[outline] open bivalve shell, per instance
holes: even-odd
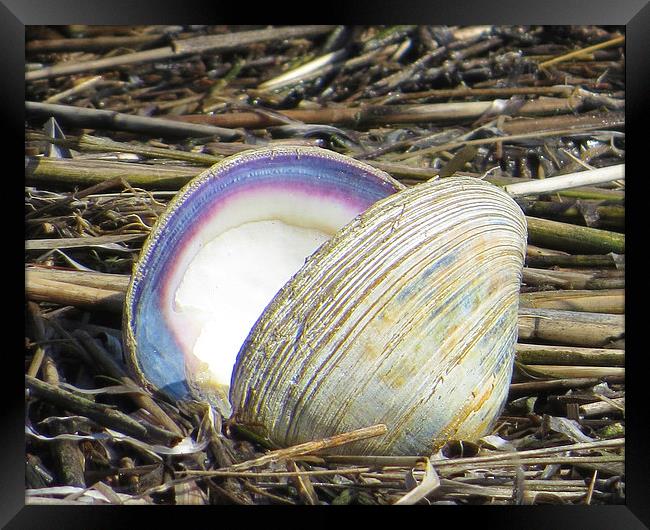
[[[145,384],[176,399],[205,399],[279,446],[292,445],[380,423],[388,425],[387,434],[332,450],[353,454],[430,454],[450,439],[477,439],[493,425],[507,397],[517,335],[518,297],[526,243],[525,217],[515,202],[500,188],[473,178],[447,178],[406,189],[383,172],[344,156],[316,148],[295,147],[263,149],[230,157],[206,171],[180,191],[152,231],[135,266],[125,308],[125,344],[134,374]]]

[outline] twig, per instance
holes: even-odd
[[[204,166],[209,166],[223,159],[223,156],[217,156],[203,153],[199,153],[158,147],[151,147],[145,144],[135,144],[122,142],[118,142],[105,138],[84,134],[77,138],[57,139],[47,137],[40,133],[28,133],[25,137],[29,140],[40,140],[50,142],[56,145],[61,145],[82,151],[103,153],[110,152],[124,152],[137,154],[149,158],[161,158],[185,161],[198,164]]]
[[[597,200],[604,201],[611,201],[622,204],[625,196],[624,190],[605,189],[593,186],[580,186],[582,187],[556,191],[555,195],[562,198]],[[497,175],[489,174],[483,179],[501,187],[520,182],[530,182],[535,179],[527,179],[519,177],[510,177],[502,175]],[[556,131],[556,135],[562,135],[561,131]],[[501,138],[501,140],[507,141],[507,138]]]
[[[545,309],[532,309],[524,308],[520,311],[518,331],[519,339],[525,341],[546,341],[558,344],[600,348],[606,345],[612,340],[620,338],[625,332],[625,319],[623,315],[616,315]]]
[[[510,385],[508,401],[523,395],[530,396],[540,396],[538,395],[554,392],[560,392],[572,389],[593,387],[602,381],[598,378],[572,378],[565,379],[538,381],[534,381],[519,383],[514,383]]]
[[[617,259],[613,254],[601,255],[587,255],[578,254],[574,255],[531,255],[527,256],[526,263],[532,267],[551,267],[555,266],[564,267],[585,267],[589,268],[598,267],[618,267]]]
[[[299,474],[289,479],[294,483],[294,484],[298,491],[298,493],[306,505],[319,505],[319,499],[309,476]],[[292,460],[287,460],[287,468],[291,471],[298,472],[302,471],[298,464]]]
[[[286,27],[247,31],[217,35],[202,36],[188,39],[174,41],[172,45],[145,51],[131,53],[90,61],[66,63],[27,72],[25,76],[26,82],[45,78],[89,71],[98,71],[126,65],[165,60],[193,54],[198,54],[208,52],[223,52],[239,48],[257,42],[312,36],[325,33],[336,27],[323,25],[317,26],[305,26]]]
[[[153,44],[164,41],[167,37],[164,35],[135,35],[131,36],[111,36],[88,38],[69,38],[59,39],[37,40],[28,41],[25,46],[26,52],[30,53],[59,52],[82,51],[99,51],[109,49],[124,47],[133,47]]]
[[[97,364],[103,368],[104,373],[115,379],[119,380],[128,387],[131,387],[138,392],[131,395],[132,399],[137,405],[151,413],[166,429],[180,437],[184,435],[177,425],[158,405],[150,396],[141,392],[139,387],[111,357],[100,345],[99,343],[82,330],[76,330],[73,334],[81,343]]]
[[[494,106],[494,101],[484,102],[463,102],[411,105],[403,105],[324,108],[311,110],[305,109],[278,111],[283,115],[294,120],[312,124],[333,124],[370,125],[433,122],[455,120],[474,120],[480,117]],[[276,125],[282,125],[282,121],[272,116],[249,112],[209,115],[190,115],[173,118],[178,121],[200,124],[209,124],[222,127],[255,129]],[[544,115],[550,113],[575,112],[578,102],[567,98],[548,98],[543,100],[533,100],[526,103],[517,111],[517,115],[530,116]]]
[[[382,96],[381,99],[390,99],[390,101],[398,101],[415,99],[434,98],[443,99],[461,97],[469,97],[474,98],[490,96],[497,97],[510,97],[516,95],[544,95],[548,94],[561,95],[566,97],[570,96],[574,89],[570,86],[551,86],[549,87],[513,87],[477,88],[466,87],[450,89],[434,89],[426,91],[397,93],[389,96]]]
[[[514,197],[552,192],[566,189],[621,180],[625,179],[625,164],[606,167],[542,179],[515,184],[511,184],[504,187],[505,191]]]
[[[115,274],[81,271],[65,270],[41,267],[30,267],[26,269],[26,282],[30,283],[31,279],[33,278],[57,281],[71,284],[121,292],[126,292],[129,282],[130,276],[125,274]]]
[[[591,501],[595,487],[597,477],[598,473],[598,470],[594,470],[594,472],[592,476],[584,503],[587,505],[591,504]]]
[[[531,217],[526,217],[528,230],[529,242],[535,245],[580,254],[606,254],[611,252],[619,254],[625,254],[625,235],[620,233],[539,218]]]
[[[515,350],[517,359],[524,364],[541,364],[564,365],[571,366],[575,365],[602,366],[624,366],[625,362],[625,350],[617,349],[593,348],[572,347],[529,344],[517,344]]]
[[[45,349],[41,344],[45,339],[45,330],[43,321],[37,304],[30,302],[28,304],[28,310],[31,317],[33,330],[37,343],[34,355],[28,369],[27,374],[32,377],[35,377],[39,371],[45,357]]]
[[[607,276],[601,272],[583,272],[540,269],[529,267],[524,267],[522,280],[525,285],[530,286],[547,286],[565,289],[590,289],[594,290],[603,289],[621,289],[625,287],[625,280],[623,271],[612,271],[619,274],[615,276]]]
[[[49,97],[43,101],[45,103],[55,103],[64,99],[72,95],[77,94],[86,90],[93,87],[103,80],[102,76],[93,76],[92,78],[86,79],[79,83],[74,85],[72,88],[68,89]]]
[[[620,438],[608,440],[602,440],[591,442],[584,442],[545,448],[520,451],[512,453],[505,453],[476,457],[463,458],[462,460],[450,459],[441,460],[431,459],[432,465],[441,467],[467,464],[483,464],[489,462],[502,462],[515,459],[520,460],[527,458],[540,457],[552,454],[582,450],[593,450],[609,448],[619,448],[625,446],[625,440]]]
[[[280,88],[287,85],[295,83],[312,73],[317,72],[324,67],[335,63],[343,58],[346,54],[346,50],[338,50],[324,55],[310,61],[298,67],[284,73],[259,85],[258,89],[263,90],[271,90]]]
[[[144,188],[152,188],[178,190],[190,180],[205,169],[200,167],[161,165],[148,165],[123,162],[98,160],[56,159],[43,157],[25,157],[25,177],[28,182],[32,181],[71,185],[91,185],[103,182],[108,179],[121,178],[127,180],[131,185]]]
[[[626,458],[622,455],[616,455],[612,456],[563,456],[523,458],[499,461],[497,465],[502,466],[537,465],[549,465],[553,464],[574,465],[578,465],[586,463],[601,463],[624,462]],[[466,462],[470,459],[463,459],[456,462],[457,468],[462,469],[470,467],[480,467],[484,466],[485,462]],[[447,474],[452,471],[446,469]]]
[[[411,505],[416,503],[439,488],[441,483],[437,473],[431,464],[429,459],[427,458],[424,465],[425,468],[424,475],[422,482],[412,490],[402,497],[396,502],[393,504],[400,505]]]
[[[173,149],[158,148],[140,144],[135,145],[122,142],[117,142],[104,138],[95,137],[90,135],[82,135],[75,144],[77,148],[88,151],[101,152],[112,151],[133,153],[152,158],[165,158],[190,162],[199,164],[205,166],[210,166],[223,159],[223,157],[201,153],[190,152]]]
[[[529,134],[561,130],[567,130],[566,134],[594,129],[608,129],[622,127],[625,123],[625,113],[613,111],[611,112],[592,112],[579,115],[563,115],[537,118],[533,119],[527,118],[516,118],[506,122],[499,128],[507,135]]]
[[[121,235],[89,236],[88,237],[68,238],[42,239],[29,240],[25,241],[25,250],[30,251],[50,250],[57,248],[79,248],[100,246],[109,244],[122,243],[131,241],[144,239],[147,234],[125,234]]]
[[[411,178],[421,180],[429,180],[439,176],[440,171],[436,169],[414,167],[403,164],[371,160],[366,160],[365,163],[388,173],[395,178]]]
[[[528,293],[521,293],[520,298],[520,307],[541,308],[600,313],[623,314],[625,310],[625,289],[604,290],[575,290],[547,291]]]
[[[613,412],[624,412],[625,398],[617,398],[611,400],[581,405],[579,409],[580,414],[586,417],[596,416],[606,414],[610,414]]]
[[[571,52],[541,63],[539,65],[539,69],[544,69],[554,64],[561,62],[605,48],[619,45],[625,42],[625,36],[620,36],[604,42],[603,42],[578,50]]]
[[[296,503],[288,499],[271,493],[249,482],[245,481],[244,484],[245,489],[262,496],[266,497],[275,501],[283,505],[295,505]]]
[[[387,427],[383,424],[376,425],[356,430],[326,438],[316,441],[308,442],[288,448],[272,451],[261,457],[231,466],[228,470],[244,470],[265,465],[269,463],[278,461],[324,450],[365,439],[372,437],[383,435],[387,432]]]
[[[254,471],[200,470],[186,470],[182,472],[187,476],[212,477],[254,478],[295,477],[299,476],[312,477],[338,475],[345,475],[350,474],[354,475],[370,471],[371,467],[354,467],[350,468],[316,470],[308,471],[295,470],[286,472],[282,471],[265,472],[263,471]]]
[[[569,198],[559,201],[520,199],[516,201],[527,216],[545,218],[589,226],[594,228],[613,229],[617,231],[623,231],[625,222],[625,208],[623,204],[612,204],[605,201],[581,200],[573,200]]]
[[[32,377],[26,374],[25,378],[27,387],[33,395],[56,405],[73,413],[83,415],[95,421],[100,424],[138,439],[146,441],[155,441],[170,444],[177,443],[180,439],[176,434],[152,425],[137,422],[121,412],[78,396]]]
[[[556,379],[577,378],[605,378],[610,377],[623,379],[625,375],[625,367],[595,366],[571,366],[557,365],[559,366],[537,364],[533,365],[522,365],[518,366],[524,371],[537,377],[548,377]]]
[[[25,101],[26,115],[36,118],[45,119],[53,117],[62,123],[81,128],[94,128],[126,131],[155,136],[216,137],[225,140],[235,140],[243,135],[239,132],[229,129],[207,125],[200,125],[161,118],[131,115],[108,110],[90,109],[72,106]]]
[[[31,276],[25,286],[27,298],[34,301],[55,303],[61,305],[70,305],[120,313],[123,309],[125,294],[116,291],[76,285],[66,282],[55,281]]]

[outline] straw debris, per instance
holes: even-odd
[[[26,420],[26,503],[32,504],[624,504],[625,500],[625,130],[624,28],[612,26],[282,26],[29,26],[26,37],[25,248],[27,315],[25,356]],[[264,438],[247,436],[245,427],[198,402],[174,403],[132,381],[122,360],[122,305],[133,262],[154,223],[176,191],[201,171],[226,156],[258,147],[285,144],[318,146],[346,154],[388,172],[405,186],[459,174],[487,180],[511,192],[528,218],[529,246],[522,281],[516,362],[507,403],[497,424],[481,440],[452,440],[435,455],[391,457],[326,456],[322,450],[387,431],[385,426],[373,426],[289,448],[270,447]]]

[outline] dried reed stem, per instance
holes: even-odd
[[[484,102],[460,102],[412,105],[378,105],[374,106],[287,110],[277,111],[284,117],[310,124],[348,124],[358,126],[410,123],[436,122],[454,120],[473,120],[480,117],[495,105],[491,100]],[[178,116],[172,119],[182,122],[197,124],[206,124],[219,127],[256,129],[285,124],[282,120],[271,115],[251,112],[224,113],[223,114]],[[580,100],[567,98],[547,98],[542,100],[533,100],[526,103],[518,110],[517,115],[526,116],[535,116],[575,111]]]
[[[593,52],[594,51],[609,47],[621,45],[625,42],[625,36],[620,36],[613,39],[577,50],[554,58],[539,64],[539,69],[544,69],[552,65]]]
[[[39,79],[89,71],[99,71],[121,66],[157,61],[161,61],[197,53],[214,52],[221,52],[236,49],[253,43],[260,42],[318,35],[329,31],[336,26],[314,26],[305,25],[292,27],[245,31],[220,35],[210,35],[175,41],[172,45],[140,52],[136,52],[90,61],[70,62],[27,72],[25,76],[26,81],[31,81]]]
[[[539,246],[578,253],[589,254],[605,254],[612,252],[619,254],[625,253],[625,234],[603,230],[532,217],[527,217],[529,242]]]
[[[120,381],[125,385],[134,389],[135,393],[131,395],[132,400],[139,406],[153,415],[166,429],[180,437],[184,436],[177,424],[172,420],[148,394],[142,393],[139,385],[127,375],[123,368],[119,366],[97,341],[91,337],[84,330],[76,330],[73,334],[81,343],[94,360],[102,369],[104,373]]]
[[[601,272],[583,272],[539,269],[528,267],[524,267],[523,272],[523,283],[529,286],[548,286],[563,289],[623,289],[625,285],[625,279],[622,271],[616,276],[610,277]]]
[[[550,192],[583,186],[609,182],[617,180],[623,180],[625,177],[625,164],[620,164],[601,168],[542,179],[508,185],[504,188],[511,196],[516,197]]]
[[[546,291],[520,294],[520,307],[555,309],[574,311],[617,314],[623,314],[625,310],[625,289],[600,290],[576,290]]]
[[[388,428],[383,424],[378,424],[373,426],[367,427],[315,441],[305,443],[284,449],[275,450],[268,453],[261,457],[231,466],[228,470],[233,471],[239,471],[261,466],[274,462],[304,455],[336,447],[350,443],[385,434]]]
[[[520,368],[531,375],[538,377],[547,377],[556,379],[563,378],[605,378],[609,377],[620,378],[624,378],[625,374],[625,368],[621,367],[599,366],[569,366],[561,365],[557,366],[536,364],[534,365],[520,365]]]
[[[577,365],[590,366],[624,366],[625,362],[625,354],[624,350],[618,349],[590,348],[528,344],[520,344],[516,345],[515,351],[517,360],[525,364],[544,364],[573,366]]]
[[[600,348],[625,335],[625,320],[623,315],[616,315],[545,309],[533,309],[524,308],[520,311],[518,332],[520,341],[546,341],[558,344]]]
[[[45,268],[31,267],[26,270],[26,280],[28,284],[34,279],[42,279],[62,282],[80,286],[93,287],[99,289],[109,290],[121,292],[126,292],[130,279],[130,275],[101,273],[81,271],[64,270]]]
[[[149,424],[140,423],[125,414],[106,405],[96,403],[27,375],[25,377],[27,387],[33,395],[58,406],[67,411],[85,416],[104,426],[145,441],[155,441],[173,445],[181,439],[176,434]]]
[[[70,283],[51,280],[32,276],[26,284],[26,292],[27,298],[34,301],[55,303],[61,305],[71,305],[99,310],[105,310],[118,313],[122,311],[125,295],[115,291],[75,285]]]
[[[77,248],[92,247],[118,243],[122,243],[146,238],[146,234],[122,234],[118,235],[92,236],[84,237],[62,238],[25,240],[25,250],[29,251],[44,250],[49,250],[59,248]]]
[[[62,123],[81,128],[94,128],[127,131],[155,136],[212,137],[228,140],[234,140],[242,136],[239,132],[228,129],[206,125],[199,125],[161,118],[139,116],[106,110],[90,109],[72,106],[25,101],[26,115],[31,117],[45,119],[53,117]]]

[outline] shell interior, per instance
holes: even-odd
[[[135,266],[127,296],[125,316],[125,340],[132,368],[144,383],[177,399],[200,396],[216,401],[223,413],[229,413],[227,394],[236,357],[251,328],[273,297],[304,264],[307,258],[342,227],[375,202],[397,191],[401,186],[387,175],[366,165],[328,151],[302,147],[257,150],[230,157],[193,180],[175,197],[152,231]]]

